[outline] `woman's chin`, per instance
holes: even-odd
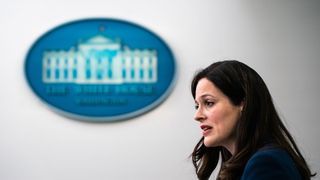
[[[205,138],[204,141],[204,145],[207,147],[214,147],[218,145],[211,139],[211,140],[207,138]]]

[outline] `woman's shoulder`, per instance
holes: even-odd
[[[285,179],[300,180],[301,177],[297,168],[294,162],[288,153],[284,150],[278,147],[268,145],[262,148],[255,153],[253,155],[248,161],[245,167],[243,174],[241,178],[242,180],[261,179],[261,180],[266,179],[274,179],[272,180],[281,179]]]

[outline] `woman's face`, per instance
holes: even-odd
[[[198,83],[196,88],[195,97],[196,108],[195,119],[200,122],[200,128],[202,129],[202,133],[204,137],[204,143],[206,147],[224,146],[226,148],[232,153],[234,152],[235,138],[234,130],[238,120],[239,120],[241,111],[243,105],[241,104],[237,106],[232,104],[228,97],[219,90],[212,82],[205,78],[202,78]]]

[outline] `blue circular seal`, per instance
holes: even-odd
[[[173,54],[165,42],[158,36],[152,32],[138,25],[128,22],[120,20],[100,18],[102,19],[88,19],[75,21],[64,24],[52,29],[40,37],[32,46],[27,54],[25,62],[25,75],[28,83],[36,95],[42,100],[48,104],[55,110],[62,113],[66,116],[82,120],[98,122],[115,121],[131,118],[142,114],[154,108],[166,99],[173,87],[176,71],[176,66]]]

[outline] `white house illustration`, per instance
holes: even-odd
[[[43,83],[66,83],[89,84],[112,84],[135,83],[153,83],[157,82],[157,54],[155,50],[145,49],[129,49],[129,47],[122,47],[120,41],[121,40],[113,40],[101,35],[97,35],[83,43],[78,43],[77,48],[73,47],[67,51],[63,50],[53,51],[45,51],[42,58],[43,72]]]

